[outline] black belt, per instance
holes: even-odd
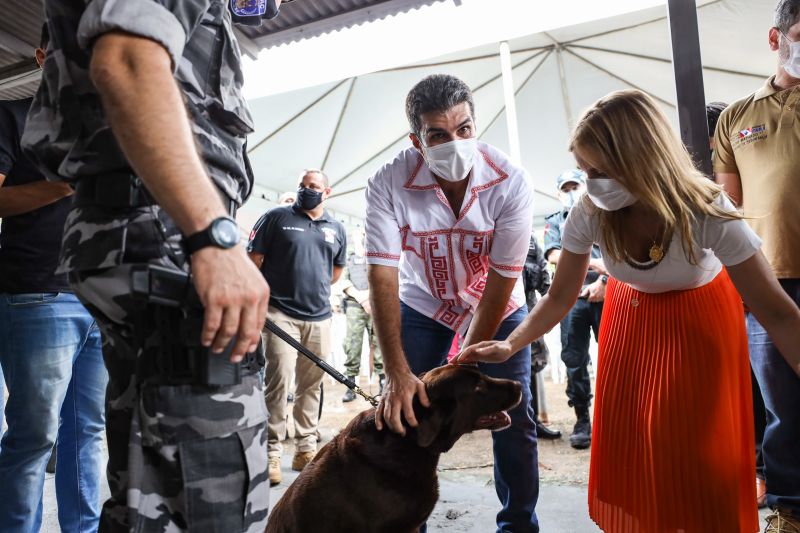
[[[76,183],[74,201],[73,205],[77,207],[134,208],[147,207],[157,203],[151,196],[138,176],[126,173],[118,174],[105,174],[101,176],[80,178]]]
[[[158,204],[147,190],[139,177],[133,174],[125,173],[116,174],[105,174],[101,176],[80,178],[76,183],[73,205],[77,207],[99,207],[121,209],[131,209],[145,207]],[[235,216],[238,207],[236,202],[221,193],[219,193],[224,205],[230,216]]]

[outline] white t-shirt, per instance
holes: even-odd
[[[692,265],[685,255],[680,233],[676,231],[665,256],[657,266],[648,270],[638,270],[624,262],[615,262],[609,258],[605,245],[601,240],[599,220],[587,198],[582,198],[572,209],[565,224],[561,246],[572,253],[585,254],[590,252],[593,243],[599,243],[609,275],[632,286],[636,290],[648,293],[659,293],[674,290],[685,290],[700,287],[712,281],[724,266],[734,266],[752,257],[759,249],[762,241],[743,220],[730,220],[708,215],[699,217],[693,229],[694,249],[697,265]],[[727,211],[735,212],[735,208],[726,196],[720,195],[714,202]]]
[[[400,300],[415,310],[460,333],[464,333],[481,298],[490,267],[503,277],[518,278],[504,313],[504,319],[526,303],[520,276],[528,250],[532,223],[532,191],[526,171],[510,162],[506,155],[490,145],[479,141],[477,155],[459,217],[455,216],[444,194],[417,150],[409,147],[370,178],[367,189],[366,246],[368,264],[399,267]]]

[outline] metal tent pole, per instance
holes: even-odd
[[[711,177],[711,164],[705,103],[705,99],[697,13],[695,0],[668,0],[668,17],[670,30],[677,99],[677,106],[681,138],[692,156],[699,170]]]
[[[504,105],[506,112],[506,120],[509,145],[509,154],[512,160],[517,164],[521,164],[521,152],[515,101],[515,93],[512,70],[510,48],[507,41],[500,42],[500,59],[504,99]]]

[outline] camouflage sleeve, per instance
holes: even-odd
[[[14,166],[17,156],[18,151],[14,145],[18,145],[19,139],[15,138],[17,128],[13,126],[14,122],[8,110],[4,108],[0,101],[0,174],[7,176]]]
[[[342,274],[341,279],[341,291],[346,294],[346,290],[350,288],[354,287],[351,277],[350,272],[350,268],[345,264],[345,268]]]
[[[535,258],[534,260],[539,269],[539,277],[536,289],[543,297],[548,292],[551,284],[551,279],[547,261],[544,257],[541,247],[536,243],[534,252]]]
[[[93,0],[88,5],[81,18],[78,30],[78,44],[85,49],[90,49],[94,40],[106,33],[118,30],[158,42],[166,49],[172,59],[173,71],[177,69],[186,41],[203,20],[203,16],[208,10],[213,0]]]

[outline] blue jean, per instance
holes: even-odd
[[[502,364],[479,364],[480,370],[488,376],[519,381],[522,385],[522,401],[509,412],[513,426],[505,430],[492,433],[494,458],[494,475],[496,492],[503,507],[496,517],[498,533],[537,533],[539,529],[535,508],[539,490],[537,440],[530,393],[531,358],[530,347],[526,347]],[[445,326],[401,303],[401,337],[403,346],[411,371],[416,374],[430,370],[446,363],[446,358],[455,333]],[[495,338],[504,340],[524,319],[528,312],[522,307],[502,322]],[[419,533],[425,533],[427,526],[423,526]]]
[[[603,306],[603,302],[589,302],[585,299],[578,299],[570,311],[561,323],[561,341],[562,345],[561,358],[566,367],[567,375],[567,386],[566,391],[569,406],[588,407],[592,398],[590,377],[588,367],[590,360],[589,348],[590,344],[590,334],[594,333],[595,341],[599,333],[600,322]]]
[[[32,294],[0,295],[0,360],[10,395],[5,409],[8,428],[0,444],[0,511],[0,531],[27,533],[39,531],[42,518],[42,503],[45,469],[53,444],[57,441],[56,492],[60,527],[63,532],[94,532],[98,527],[104,415],[104,402],[107,373],[103,362],[99,329],[92,318],[72,293],[36,293]]]
[[[2,439],[3,433],[4,418],[5,404],[5,383],[3,374],[2,370],[2,366],[0,366],[0,440]]]
[[[772,342],[764,328],[751,313],[747,313],[746,319],[751,365],[760,386],[767,414],[767,422],[762,447],[767,493],[767,505],[788,510],[800,517],[800,378],[791,369]],[[780,281],[783,290],[800,306],[800,279],[784,279]]]

